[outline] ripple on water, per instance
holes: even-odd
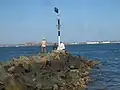
[[[115,57],[111,56],[107,57],[109,58],[103,58],[102,63],[103,63],[101,68],[98,70],[97,69],[92,71],[93,72],[91,76],[93,78],[94,78],[92,82],[91,84],[90,82],[89,89],[87,90],[120,90],[120,55],[119,57],[117,56],[113,56]]]

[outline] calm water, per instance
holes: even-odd
[[[102,44],[100,45],[75,45],[67,46],[67,50],[73,54],[73,55],[77,55],[78,54],[82,56],[86,56],[90,59],[99,59],[102,63],[102,65],[100,65],[100,69],[93,69],[91,77],[94,79],[90,82],[89,87],[89,89],[87,90],[120,90],[120,44]],[[19,57],[17,56],[25,55],[25,56],[37,54],[40,50],[40,47],[12,47],[10,48],[0,48],[0,61],[5,61],[10,59],[14,57]],[[52,49],[52,47],[48,47],[48,48],[49,53]]]

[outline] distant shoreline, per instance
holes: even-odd
[[[0,47],[17,47],[15,48],[20,47],[31,47],[38,46],[38,47],[42,45],[0,45]],[[120,44],[119,42],[117,43],[87,43],[89,44],[85,43],[84,44],[82,43],[83,44],[77,43],[79,44],[64,44],[67,45],[71,45],[69,46],[74,45],[95,45],[108,44]],[[46,46],[53,46],[53,44],[49,44]]]

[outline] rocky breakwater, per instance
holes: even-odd
[[[0,90],[83,90],[87,88],[88,82],[90,78],[89,77],[89,76],[91,69],[92,68],[98,64],[99,64],[99,62],[94,60],[90,61],[87,59],[83,57],[77,56],[73,56],[69,53],[61,51],[53,51],[53,52],[44,56],[39,55],[26,57],[21,57],[17,59],[15,57],[13,60],[9,61],[6,63],[1,63],[0,68]]]

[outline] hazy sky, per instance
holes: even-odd
[[[31,41],[35,42],[39,42],[44,36],[49,42],[57,41],[57,28],[56,26],[57,22],[56,18],[57,19],[56,15],[54,11],[54,6],[58,7],[60,11],[61,15],[60,14],[61,20],[61,37],[62,41],[66,41],[70,42],[75,41],[85,41],[106,40],[120,40],[120,0],[0,0],[0,44],[22,43]]]

